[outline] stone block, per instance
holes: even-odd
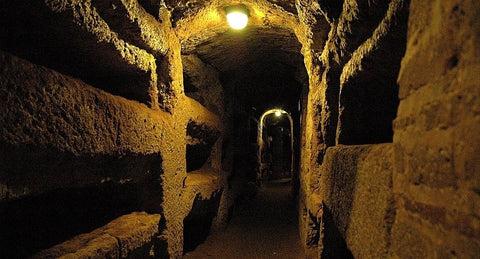
[[[106,225],[89,233],[82,234],[62,243],[34,255],[33,258],[125,258],[134,253],[138,252],[136,250],[146,246],[146,253],[148,256],[153,241],[156,237],[159,231],[160,214],[148,214],[144,212],[135,212],[130,214],[119,217]]]
[[[337,231],[345,241],[348,249],[354,257],[365,258],[381,258],[387,256],[390,243],[390,231],[395,218],[395,209],[393,201],[392,183],[393,163],[393,144],[380,144],[378,145],[346,146],[339,146],[328,148],[324,162],[320,182],[320,188],[323,198],[323,202],[330,212]],[[328,239],[323,241],[328,243]]]

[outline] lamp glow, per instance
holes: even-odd
[[[237,11],[233,11],[235,12],[228,13],[227,16],[227,20],[230,26],[234,29],[239,30],[245,28],[248,22],[248,18],[247,14]]]
[[[281,111],[277,111],[279,110],[275,111],[275,116],[279,117],[280,115],[281,117]]]

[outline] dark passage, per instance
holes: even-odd
[[[232,258],[480,258],[480,48],[480,0],[215,0],[1,0],[0,13],[0,258]],[[246,27],[239,29],[231,18],[237,17]]]
[[[207,240],[193,251],[185,255],[184,258],[305,258],[301,244],[297,224],[295,201],[291,194],[292,187],[290,182],[280,181],[266,182],[259,190],[258,194],[250,200],[240,202],[229,225],[225,231],[213,234],[207,238]]]

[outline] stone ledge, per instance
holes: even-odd
[[[191,121],[198,125],[204,125],[213,130],[217,130],[223,133],[223,125],[220,117],[206,108],[201,104],[197,101],[189,97],[185,97],[186,111]]]
[[[386,144],[347,146],[330,147],[327,151],[322,169],[320,189],[324,204],[323,211],[327,210],[332,213],[327,220],[325,213],[322,217],[322,221],[331,223],[324,228],[335,228],[355,258],[386,258],[390,247],[390,232],[395,216],[395,210],[393,202],[393,188],[392,184],[393,162],[393,144]]]
[[[187,197],[196,197],[199,193],[201,197],[208,198],[216,191],[222,188],[222,184],[221,183],[219,174],[211,168],[204,168],[188,173],[184,183],[185,192],[188,193]]]
[[[160,214],[148,214],[144,212],[135,212],[130,214],[119,217],[106,225],[89,233],[79,235],[65,242],[36,254],[32,258],[111,258],[126,257],[137,249],[140,249],[146,246],[146,250],[147,256],[150,251],[149,245],[159,232],[159,228]]]

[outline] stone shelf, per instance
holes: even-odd
[[[161,216],[158,214],[149,214],[145,212],[135,212],[120,217],[103,226],[89,233],[82,234],[62,243],[40,252],[33,256],[33,258],[98,258],[102,257],[109,258],[124,258],[128,256],[148,256],[153,245],[152,242],[157,236],[159,223]]]
[[[98,13],[91,1],[76,1],[66,3],[60,0],[48,1],[5,1],[0,8],[0,20],[2,24],[0,30],[2,49],[37,64],[51,68],[57,71],[80,79],[96,87],[116,95],[144,103],[153,107],[158,106],[156,61],[153,55],[121,38]]]
[[[214,192],[222,188],[222,183],[220,180],[219,174],[211,168],[204,168],[188,173],[188,174],[184,182],[185,193],[189,196],[195,197],[199,195],[206,198],[211,196]]]

